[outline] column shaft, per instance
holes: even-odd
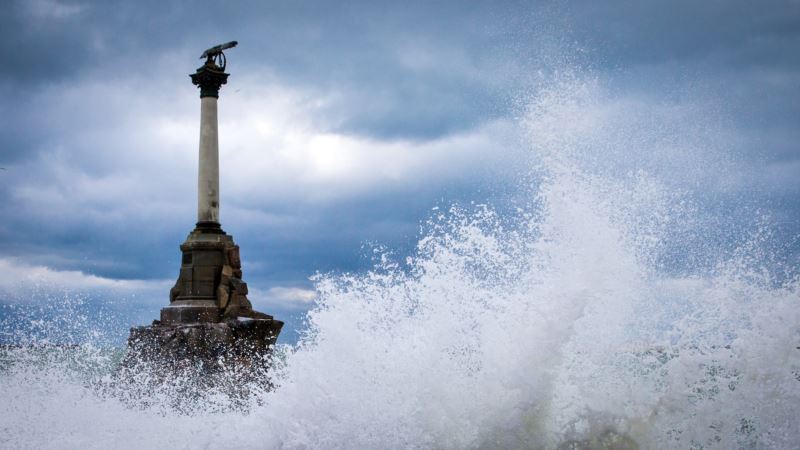
[[[198,222],[208,222],[219,223],[219,153],[217,107],[217,97],[206,96],[201,98],[201,117],[199,151],[198,184]]]

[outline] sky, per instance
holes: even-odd
[[[755,205],[772,216],[784,241],[800,234],[800,1],[633,1],[383,2],[251,1],[209,2],[9,0],[0,16],[0,218],[0,304],[42,307],[62,293],[85,293],[89,303],[115,297],[121,323],[143,324],[157,317],[179,272],[179,246],[195,223],[199,97],[188,76],[201,64],[199,54],[212,45],[237,39],[239,46],[227,52],[229,81],[220,94],[221,223],[241,247],[245,275],[255,307],[287,321],[290,341],[315,296],[310,277],[317,273],[361,271],[372,264],[373,247],[385,246],[401,256],[413,251],[422,225],[434,209],[457,203],[487,203],[501,208],[514,203],[529,172],[529,155],[519,120],[526,103],[543,86],[567,73],[601,83],[612,108],[643,112],[641,116],[698,134],[711,127],[703,146],[686,146],[687,151],[725,153],[723,166],[680,171],[661,160],[655,170],[668,170],[681,188],[701,191],[707,204],[726,211]]]

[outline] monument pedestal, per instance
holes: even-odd
[[[161,310],[160,322],[166,325],[205,322],[214,322],[241,317],[272,320],[272,316],[254,311],[247,296],[248,292],[247,284],[242,279],[241,261],[238,247],[231,236],[222,231],[218,224],[199,224],[191,233],[180,247],[182,254],[182,261],[178,279],[170,292],[170,304]]]
[[[160,321],[165,324],[182,324],[200,322],[219,322],[222,318],[217,295],[223,267],[231,265],[227,253],[236,247],[231,236],[224,233],[218,224],[198,223],[197,227],[190,233],[185,241],[180,247],[182,254],[181,266],[177,282],[170,292],[170,305],[162,309]]]

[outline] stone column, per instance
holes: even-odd
[[[217,112],[217,97],[206,96],[201,98],[201,110],[199,152],[198,187],[198,224],[207,223],[214,223],[219,224],[219,158]]]
[[[194,85],[200,86],[201,110],[201,116],[199,150],[198,183],[198,228],[219,228],[219,155],[217,105],[220,87],[227,82],[228,74],[210,60],[190,76]]]

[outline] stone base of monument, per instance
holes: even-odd
[[[160,399],[168,398],[172,406],[185,409],[194,402],[204,402],[208,396],[222,397],[244,401],[254,391],[266,391],[271,387],[268,370],[272,366],[273,348],[283,323],[278,320],[239,318],[217,323],[163,324],[159,321],[154,321],[153,325],[132,328],[128,342],[128,351],[115,374],[115,384],[124,384],[126,394],[131,402],[140,404],[150,402],[154,392],[160,392]]]
[[[132,328],[128,343],[130,357],[140,360],[153,361],[162,361],[170,365],[187,365],[202,364],[204,371],[214,371],[220,363],[235,362],[242,364],[254,363],[268,353],[275,342],[283,324],[281,321],[244,318],[239,318],[219,323],[198,323],[163,325],[158,321],[154,321],[153,325]]]

